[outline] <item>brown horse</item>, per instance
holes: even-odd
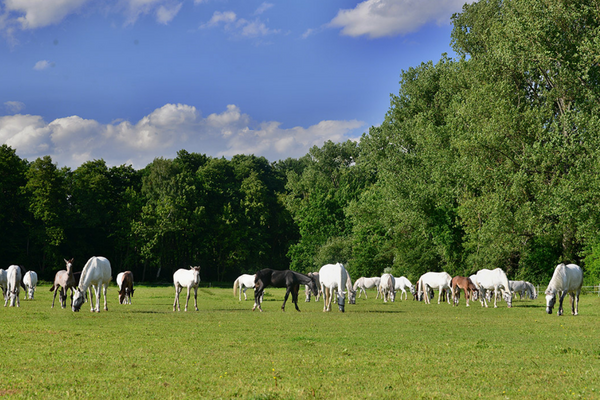
[[[457,306],[459,302],[461,289],[464,291],[466,299],[466,306],[469,307],[469,301],[472,295],[478,291],[477,287],[473,283],[469,277],[457,276],[452,278],[451,285],[454,296],[453,301],[453,305]]]
[[[74,289],[77,284],[73,274],[73,268],[72,264],[74,260],[73,258],[70,260],[64,260],[66,264],[66,270],[61,270],[56,273],[53,285],[49,290],[54,293],[52,308],[54,307],[55,300],[57,292],[59,292],[59,300],[63,309],[66,307],[66,300],[67,294],[69,289],[71,289],[71,298],[72,298]]]
[[[131,271],[126,271],[117,275],[117,284],[119,287],[119,300],[120,304],[131,304],[131,298],[134,292],[133,285],[133,275]]]

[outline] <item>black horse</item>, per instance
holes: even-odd
[[[261,302],[265,287],[270,286],[281,288],[286,287],[287,289],[282,307],[282,310],[285,311],[285,304],[291,291],[292,294],[292,300],[297,311],[300,311],[297,304],[298,298],[299,288],[301,284],[307,285],[315,296],[317,295],[317,289],[315,279],[309,276],[290,270],[283,270],[283,271],[268,269],[259,270],[255,275],[255,289],[254,294],[255,298],[255,302],[252,310],[254,311],[257,306],[262,313]]]

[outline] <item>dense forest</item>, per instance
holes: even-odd
[[[57,167],[49,156],[30,161],[19,158],[7,144],[0,147],[0,257],[4,265],[21,264],[49,280],[56,270],[65,268],[62,259],[74,257],[77,271],[91,255],[104,255],[112,262],[114,272],[132,269],[137,281],[169,281],[175,269],[200,264],[202,281],[231,281],[239,274],[267,267],[305,272],[316,270],[324,263],[343,261],[353,277],[380,275],[385,268],[414,280],[423,272],[444,270],[452,274],[470,274],[482,268],[503,268],[511,279],[524,279],[545,284],[558,262],[576,262],[584,267],[587,281],[596,284],[600,276],[600,1],[588,0],[483,0],[463,7],[463,11],[453,16],[452,46],[457,59],[442,55],[438,62],[427,62],[401,72],[399,93],[391,96],[391,105],[381,125],[370,129],[359,142],[329,143],[314,147],[302,158],[270,162],[262,157],[239,155],[227,160],[181,150],[174,159],[158,158],[140,171],[126,165],[109,168],[103,160],[88,161],[74,170]]]

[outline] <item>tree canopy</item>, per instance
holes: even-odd
[[[451,42],[457,58],[442,55],[439,61],[428,61],[401,72],[399,92],[391,97],[390,107],[381,124],[370,129],[360,140],[314,146],[304,157],[273,162],[251,155],[237,155],[228,160],[181,150],[173,160],[158,158],[139,172],[128,166],[107,167],[103,160],[88,161],[76,169],[58,168],[48,156],[30,162],[20,159],[9,146],[0,146],[0,253],[4,260],[40,270],[46,279],[61,266],[61,258],[76,257],[82,265],[90,255],[106,255],[118,270],[131,269],[139,280],[169,280],[174,269],[200,264],[204,280],[226,281],[265,267],[309,272],[329,262],[344,262],[353,276],[380,275],[386,268],[412,279],[429,270],[467,275],[481,268],[503,268],[510,277],[541,283],[548,280],[557,262],[583,263],[588,281],[600,278],[600,5],[599,1],[539,0],[484,0],[463,6],[462,12],[454,15]]]

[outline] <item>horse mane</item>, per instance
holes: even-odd
[[[566,274],[565,272],[566,266],[564,263],[560,263],[555,269],[552,277],[550,281],[546,290],[546,293],[550,292],[553,293],[557,290],[557,286],[562,286],[565,280]]]
[[[89,272],[89,268],[88,268],[90,264],[94,258],[93,257],[89,259],[84,266],[82,271],[81,272],[80,279],[78,283],[77,281],[77,288],[78,286],[81,290],[81,283],[85,282],[87,275]],[[82,289],[82,291],[83,291],[87,290],[87,286],[86,288]]]

